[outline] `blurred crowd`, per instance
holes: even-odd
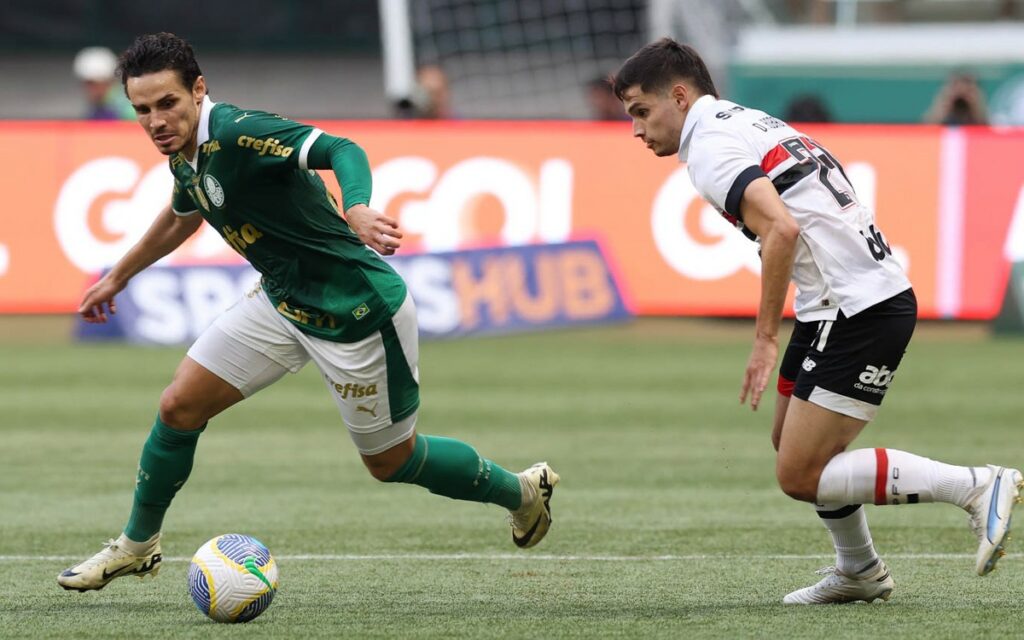
[[[959,10],[996,20],[1020,19],[1023,8],[1020,0],[973,0],[969,2],[961,2],[959,8],[955,3],[948,0],[941,2],[934,0],[877,0],[852,3],[841,0],[785,0],[784,17],[796,23],[825,24],[835,24],[840,20],[840,12],[844,11],[843,5],[857,4],[852,10],[858,22],[881,23],[897,23],[917,19],[935,19],[936,14]]]
[[[922,116],[922,123],[954,126],[977,125],[989,125],[989,116],[984,93],[979,86],[975,76],[965,70],[952,73],[936,94],[929,109]],[[833,122],[834,118],[825,100],[816,94],[802,94],[795,97],[790,101],[781,117],[787,122],[804,123],[824,123]]]
[[[130,120],[136,117],[116,75],[117,57],[109,48],[91,45],[76,53],[71,67],[81,87],[83,100],[82,118],[92,120]],[[935,95],[930,106],[920,120],[924,123],[947,125],[985,125],[991,123],[985,95],[975,75],[962,69],[951,74]],[[421,66],[416,73],[416,82],[410,96],[394,105],[394,115],[398,118],[440,120],[459,118],[458,109],[454,107],[449,79],[440,64]],[[581,118],[597,121],[627,121],[621,102],[614,96],[608,74],[592,78],[582,87],[587,111]],[[825,123],[837,121],[826,97],[813,93],[802,93],[791,98],[779,116],[788,122],[801,123]],[[1024,91],[1022,91],[1013,113],[1024,116]],[[1006,124],[1024,124],[1024,117],[1021,121]]]
[[[134,119],[134,112],[122,89],[121,83],[116,75],[117,65],[117,56],[107,47],[92,46],[84,48],[77,53],[73,61],[73,71],[81,86],[84,100],[83,118],[91,120],[107,120]]]

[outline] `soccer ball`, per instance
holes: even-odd
[[[201,612],[217,622],[246,622],[259,616],[270,604],[278,588],[278,568],[267,547],[254,537],[238,534],[225,534],[213,538],[199,548],[192,559],[188,579],[191,597]]]

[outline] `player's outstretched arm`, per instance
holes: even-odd
[[[144,235],[115,265],[110,271],[86,291],[78,311],[84,321],[92,323],[103,323],[108,320],[107,313],[116,314],[116,305],[114,298],[127,284],[132,277],[172,251],[179,246],[198,229],[203,219],[197,214],[186,216],[175,215],[169,204],[159,213],[150,227]]]
[[[761,279],[761,296],[756,325],[755,339],[740,395],[741,404],[750,396],[751,408],[756,410],[778,359],[778,333],[795,257],[795,249],[800,230],[768,178],[762,177],[752,181],[745,189],[740,206],[744,224],[761,239],[762,274]]]
[[[362,242],[382,255],[392,255],[400,246],[401,233],[398,228],[397,221],[369,207],[372,185],[372,176],[367,156],[361,147],[349,139],[320,134],[309,150],[306,162],[309,169],[333,169],[342,189],[346,221]]]

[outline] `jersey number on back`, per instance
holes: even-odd
[[[780,144],[801,164],[811,163],[817,166],[817,175],[819,180],[830,192],[841,209],[845,209],[855,202],[848,191],[838,189],[829,179],[831,171],[838,170],[848,184],[849,182],[840,164],[826,149],[806,138],[789,138]],[[877,261],[883,261],[887,255],[892,255],[892,250],[879,229],[872,224],[867,231],[859,231],[860,235],[865,239],[872,257]],[[811,151],[815,149],[819,151],[821,155],[816,155]]]
[[[837,170],[846,178],[845,173],[839,163],[827,150],[805,138],[797,137],[782,141],[780,145],[789,152],[792,157],[802,164],[811,163],[817,166],[817,173],[819,181],[827,188],[841,208],[845,209],[853,204],[854,200],[848,191],[838,189],[829,178],[830,171]],[[819,151],[821,155],[816,155],[811,151],[815,149]]]

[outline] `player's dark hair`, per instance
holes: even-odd
[[[679,79],[689,80],[703,93],[718,98],[719,94],[704,62],[695,49],[666,37],[645,46],[627,59],[612,80],[614,93],[622,101],[624,93],[631,87],[638,85],[644,93],[658,92],[667,89],[672,82]]]
[[[196,59],[192,48],[186,41],[171,33],[162,32],[154,34],[148,34],[137,37],[130,47],[120,55],[117,71],[126,90],[127,80],[131,77],[137,77],[170,69],[175,71],[186,89],[191,90],[196,80],[202,73]]]

